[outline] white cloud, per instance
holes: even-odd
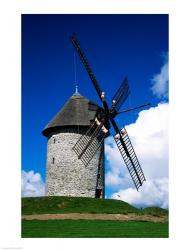
[[[108,162],[108,167],[106,175],[106,183],[107,187],[111,189],[115,193],[120,193],[131,194],[133,198],[133,204],[140,202],[141,200],[141,205],[148,204],[147,200],[151,201],[148,196],[141,195],[140,193],[144,194],[146,191],[146,187],[151,186],[153,191],[158,189],[158,184],[162,180],[168,180],[168,125],[169,107],[168,103],[162,103],[155,107],[140,112],[138,117],[135,123],[126,126],[128,133],[140,162],[147,180],[144,184],[144,189],[139,193],[135,190],[130,176],[117,147],[115,142],[111,136],[106,141],[105,150],[106,154],[106,158]],[[158,203],[158,198],[155,191],[155,195],[153,197],[154,202],[150,204],[155,205],[159,204],[163,206],[163,202]],[[167,195],[164,195],[165,202],[167,205]],[[123,198],[127,196],[122,195]],[[168,190],[163,192],[168,192]],[[129,202],[131,200],[128,198]]]
[[[165,58],[164,64],[161,69],[159,74],[154,75],[151,81],[152,83],[152,87],[151,89],[154,95],[160,99],[165,98],[163,99],[168,98],[168,89],[169,73],[168,56],[163,57]]]
[[[22,181],[21,191],[22,197],[29,197],[44,196],[45,192],[45,187],[44,182],[43,182],[40,174],[38,173],[34,173],[34,171],[30,171],[28,172],[22,171],[22,177],[21,175]]]
[[[168,178],[162,178],[160,179],[146,181],[142,187],[141,188],[139,192],[134,188],[130,188],[123,190],[119,190],[119,192],[113,194],[111,198],[123,200],[137,207],[149,207],[156,206],[167,209],[168,207]]]
[[[158,106],[140,112],[138,118],[134,124],[127,126],[127,130],[132,142],[141,162],[144,169],[145,173],[148,178],[157,178],[168,177],[168,143],[169,139],[168,137],[169,115],[169,103],[164,103],[162,104],[158,104]]]

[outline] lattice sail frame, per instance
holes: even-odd
[[[78,157],[78,159],[81,159],[85,166],[87,166],[93,157],[94,155],[101,146],[103,141],[105,138],[108,131],[101,121],[100,122],[96,117],[94,121],[92,124],[88,130],[87,130],[86,134],[82,135],[72,149],[74,150]]]
[[[126,147],[127,152],[125,150],[121,142],[119,134],[114,135],[114,139],[116,143],[124,161],[130,174],[133,181],[137,190],[141,187],[143,183],[146,179],[143,172],[137,157],[134,150],[131,142],[125,127],[123,127],[120,131],[121,136],[124,143]],[[128,154],[126,153],[128,152]]]
[[[124,79],[124,80],[117,91],[116,92],[112,99],[112,108],[115,109],[116,112],[119,111],[119,110],[128,97],[130,93],[130,91],[127,78]]]

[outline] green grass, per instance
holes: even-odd
[[[34,198],[22,198],[22,214],[24,215],[29,214],[62,213],[123,213],[137,213],[138,209],[122,201],[107,199],[106,200],[102,199],[75,197],[38,197]]]
[[[162,208],[156,207],[148,207],[143,209],[142,208],[142,213],[145,214],[149,214],[155,216],[169,215],[168,214],[168,210]]]
[[[100,199],[80,197],[62,197],[56,196],[58,197],[42,197],[22,198],[22,215],[33,214],[44,214],[49,213],[47,214],[62,213],[118,213],[122,214],[133,213],[149,214],[158,216],[162,214],[167,214],[169,211],[159,208],[154,208],[138,209],[132,206],[125,202],[117,200],[107,199]]]
[[[168,223],[137,221],[118,221],[96,220],[22,220],[22,237],[62,237],[139,237],[168,237]],[[149,214],[156,216],[167,215],[168,211],[160,208],[152,207],[153,208],[138,209],[125,202],[117,200],[107,199],[82,198],[80,197],[42,197],[22,198],[22,215],[32,214],[77,213],[115,213],[126,214],[130,213],[143,214]]]
[[[142,221],[120,221],[84,220],[44,220],[46,221],[38,220],[22,220],[22,238],[35,238],[33,237],[41,238],[50,237],[54,238],[55,237],[59,238],[62,237],[66,238],[81,237],[90,237],[88,238],[97,237],[106,237],[115,238],[124,237],[131,238],[129,237],[138,238],[164,238],[168,237],[168,223],[140,222]]]

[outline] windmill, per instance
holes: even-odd
[[[125,127],[119,129],[115,121],[115,117],[119,114],[150,105],[149,103],[141,105],[137,107],[124,110],[120,111],[121,107],[127,99],[130,93],[128,81],[126,77],[114,95],[112,99],[112,104],[110,108],[108,104],[105,99],[105,92],[102,91],[96,78],[81,47],[79,41],[74,33],[71,37],[71,41],[81,60],[85,68],[102,103],[103,108],[98,108],[96,113],[95,118],[91,123],[89,128],[86,133],[81,136],[73,147],[73,149],[77,155],[79,160],[80,158],[86,167],[89,163],[97,151],[101,146],[104,139],[110,134],[110,129],[112,125],[115,132],[114,139],[120,152],[126,166],[137,190],[142,186],[143,182],[146,180],[143,172],[129,137]]]

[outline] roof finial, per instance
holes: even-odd
[[[76,84],[75,87],[76,89],[74,94],[72,95],[75,96],[80,96],[80,93],[78,91],[78,84]]]
[[[76,90],[75,92],[77,95],[78,91],[78,84],[75,85]]]

